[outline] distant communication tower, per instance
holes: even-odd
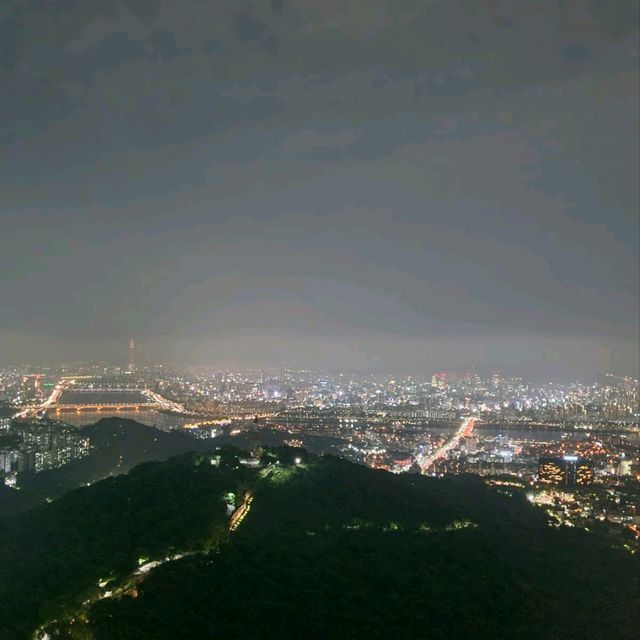
[[[135,357],[134,359],[135,351],[135,343],[132,338],[129,342],[129,357],[128,372],[135,372]]]

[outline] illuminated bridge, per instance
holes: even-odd
[[[78,412],[125,411],[135,411],[157,409],[162,406],[159,401],[151,397],[144,391],[128,389],[62,389],[55,401],[48,406],[57,413],[73,411]]]

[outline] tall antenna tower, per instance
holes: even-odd
[[[129,357],[128,372],[135,372],[135,361],[134,357],[135,353],[135,343],[132,338],[129,342]]]

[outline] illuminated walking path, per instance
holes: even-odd
[[[245,494],[243,503],[240,505],[232,515],[230,520],[229,529],[231,532],[235,531],[244,519],[249,511],[251,507],[251,503],[253,500],[253,496],[248,490]]]

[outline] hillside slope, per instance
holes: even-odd
[[[270,457],[279,461],[260,470],[241,467],[233,449],[210,454],[189,454],[161,463],[144,464],[127,474],[70,493],[25,515],[0,540],[0,566],[10,569],[0,575],[0,617],[6,622],[2,631],[9,640],[24,638],[43,622],[51,637],[89,640],[210,638],[214,639],[317,638],[536,639],[543,637],[589,640],[634,638],[638,623],[638,561],[626,551],[613,548],[604,532],[549,528],[544,512],[531,507],[522,495],[506,495],[487,487],[475,476],[440,479],[375,471],[328,456],[318,458],[282,449]],[[237,508],[231,532],[225,506],[231,499]]]
[[[63,467],[35,474],[22,474],[19,485],[26,491],[48,498],[56,497],[69,490],[87,483],[95,482],[109,476],[124,473],[138,464],[149,461],[160,460],[191,451],[204,451],[211,448],[211,443],[193,438],[183,433],[165,432],[129,419],[113,417],[103,419],[94,424],[81,429],[81,433],[90,439],[92,450],[88,456],[73,461]]]
[[[313,459],[306,467],[274,468],[264,473],[255,488],[250,511],[230,541],[213,557],[194,556],[161,567],[140,585],[137,599],[104,600],[96,604],[90,613],[92,636],[97,640],[140,639],[232,638],[253,639],[301,637],[318,640],[367,638],[509,640],[554,637],[597,640],[634,638],[638,627],[636,559],[628,553],[611,549],[604,535],[548,527],[544,513],[531,507],[522,495],[506,496],[486,487],[478,478],[435,479],[374,471],[333,458]]]

